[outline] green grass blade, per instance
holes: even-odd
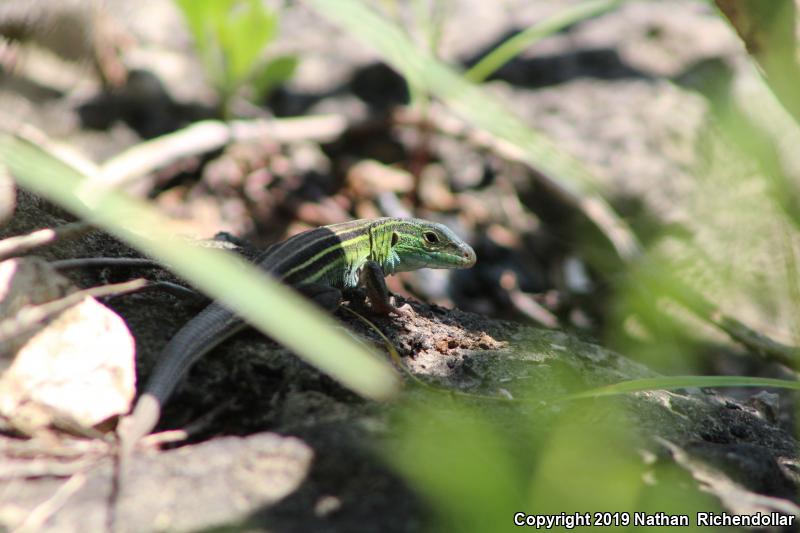
[[[499,140],[510,144],[519,154],[519,159],[530,165],[546,178],[547,183],[583,211],[607,237],[622,258],[629,260],[640,256],[640,244],[630,229],[601,196],[597,180],[583,165],[549,140],[545,135],[531,128],[521,120],[499,100],[479,86],[467,80],[452,67],[438,61],[427,52],[416,47],[399,27],[373,11],[357,0],[339,0],[335,2],[324,0],[308,0],[309,4],[317,11],[375,49],[388,64],[403,74],[411,86],[426,90],[443,101],[450,109],[473,126],[489,133]]]
[[[465,73],[465,77],[472,82],[481,83],[509,61],[536,42],[578,22],[604,13],[618,6],[623,0],[593,0],[578,4],[570,8],[561,10],[552,16],[514,35],[499,45]]]
[[[796,390],[800,391],[800,382],[780,379],[743,376],[668,376],[666,377],[646,378],[626,381],[559,397],[557,401],[594,398],[598,397],[618,395],[651,390],[669,390],[683,388],[729,387],[745,387],[776,388]]]
[[[293,350],[301,357],[358,393],[370,398],[381,399],[389,397],[398,388],[398,380],[393,368],[337,329],[337,324],[320,310],[294,292],[234,255],[229,253],[188,245],[167,232],[168,222],[147,204],[132,199],[119,192],[90,183],[89,178],[29,141],[13,136],[0,137],[0,163],[8,167],[19,184],[113,234],[148,255],[174,268],[176,273],[216,300],[235,310],[251,324]]]

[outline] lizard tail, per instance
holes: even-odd
[[[120,423],[119,435],[123,446],[130,449],[143,437],[152,431],[158,422],[162,408],[190,367],[200,358],[225,340],[245,327],[245,323],[223,306],[213,302],[178,332],[164,348],[147,384],[132,413]]]

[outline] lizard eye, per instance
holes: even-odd
[[[423,236],[427,242],[431,244],[435,244],[439,242],[439,238],[436,233],[430,232],[424,232]]]
[[[390,246],[393,247],[398,243],[399,239],[399,235],[397,232],[393,232],[391,238],[391,242]]]

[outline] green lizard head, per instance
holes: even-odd
[[[391,231],[390,243],[392,252],[390,265],[385,265],[390,272],[412,271],[421,268],[437,268],[441,269],[458,268],[470,268],[476,263],[476,254],[472,248],[445,225],[419,219],[409,219],[396,226],[388,226],[386,230]]]

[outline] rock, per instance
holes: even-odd
[[[362,160],[351,167],[348,171],[346,177],[346,184],[352,188],[356,197],[372,198],[385,192],[409,193],[414,185],[414,180],[412,175],[406,171],[386,165],[375,160]]]
[[[67,280],[42,260],[34,258],[8,260],[0,263],[0,325],[14,326],[24,332],[1,344],[0,364],[4,371],[0,375],[0,414],[15,428],[29,434],[63,423],[65,419],[84,428],[91,428],[128,410],[134,395],[134,340],[120,317],[93,298],[88,296],[64,310],[48,316],[44,322],[28,325],[32,315],[48,304],[74,291]]]
[[[267,433],[244,438],[230,437],[156,454],[137,455],[129,465],[116,512],[116,532],[168,531],[187,531],[236,522],[264,507],[274,504],[296,490],[309,474],[313,451],[299,439]],[[107,523],[109,482],[114,470],[113,461],[108,456],[103,460],[96,461],[79,486],[69,496],[68,502],[36,530],[46,532],[103,531]],[[0,523],[9,528],[20,527],[27,515],[27,511],[41,503],[43,495],[50,495],[65,483],[52,474],[28,480],[1,480],[4,489],[14,491],[15,495],[0,502]]]

